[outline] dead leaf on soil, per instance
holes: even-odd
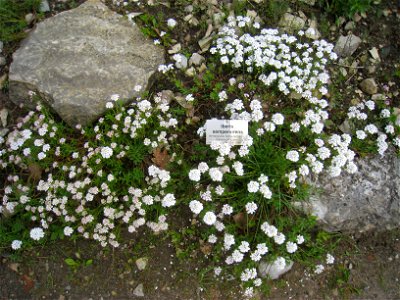
[[[247,222],[245,213],[241,212],[239,213],[234,215],[233,218],[234,222],[242,229],[245,229],[247,225]]]
[[[212,246],[208,243],[204,243],[204,244],[200,246],[200,249],[203,254],[208,256],[209,255],[210,255],[212,250]]]
[[[166,169],[165,168],[170,161],[171,157],[168,154],[167,150],[166,149],[160,150],[162,149],[158,147],[153,151],[153,155],[152,162],[157,166],[162,169]]]
[[[34,286],[34,282],[32,278],[31,278],[27,275],[22,275],[21,278],[23,282],[24,286],[23,287],[25,292],[27,293],[31,292],[30,291]]]
[[[370,262],[377,260],[376,259],[375,255],[373,254],[368,254],[367,256],[367,260]]]
[[[11,270],[17,273],[18,273],[19,264],[17,263],[10,263],[8,266]]]
[[[33,182],[37,182],[41,179],[42,173],[42,171],[41,167],[37,164],[35,163],[31,163],[33,164],[28,165],[29,175],[29,180],[32,180]]]

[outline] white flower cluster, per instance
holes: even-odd
[[[347,170],[353,172],[355,168],[352,162],[355,154],[348,149],[350,140],[345,136],[320,137],[324,129],[324,122],[329,118],[327,100],[318,98],[314,95],[326,95],[329,76],[325,68],[328,62],[337,58],[332,45],[322,40],[309,43],[302,43],[296,37],[278,33],[276,29],[262,29],[258,35],[250,35],[243,30],[250,26],[257,30],[260,26],[247,17],[228,17],[228,24],[220,29],[219,36],[210,52],[219,56],[220,62],[235,69],[246,68],[247,72],[261,74],[258,78],[266,87],[274,87],[284,94],[298,94],[306,111],[302,114],[285,115],[283,112],[266,110],[266,104],[256,95],[243,92],[240,97],[228,94],[227,90],[218,91],[218,100],[226,105],[224,109],[229,115],[231,120],[244,120],[249,122],[249,127],[253,127],[257,136],[251,135],[245,137],[241,146],[233,146],[226,143],[213,141],[209,146],[217,155],[216,161],[201,162],[208,167],[191,169],[188,174],[189,178],[199,190],[200,199],[190,201],[189,207],[193,213],[203,219],[204,223],[215,228],[216,232],[224,233],[220,241],[225,251],[232,251],[226,258],[225,263],[229,265],[242,263],[247,255],[253,262],[257,262],[269,251],[265,243],[259,243],[252,252],[249,241],[242,241],[235,247],[237,241],[235,235],[225,231],[230,220],[224,217],[245,211],[250,218],[259,212],[259,199],[272,199],[273,192],[267,184],[269,177],[263,174],[258,174],[258,178],[245,173],[246,167],[254,143],[264,135],[274,134],[278,131],[290,130],[291,134],[302,134],[302,129],[309,130],[316,135],[316,152],[312,152],[315,147],[310,147],[309,151],[304,147],[286,150],[286,158],[295,169],[288,170],[287,176],[290,187],[295,188],[300,176],[307,176],[311,172],[320,173],[326,165],[330,164],[329,170],[332,176],[337,176],[337,170],[347,166]],[[261,230],[279,247],[290,255],[296,252],[305,239],[302,235],[298,235],[295,241],[289,239],[274,226],[265,221],[261,226]],[[240,205],[233,206],[226,202],[218,203],[219,199],[223,199],[233,189],[225,183],[225,178],[248,178],[247,189],[250,200]],[[254,280],[253,286],[257,286],[258,280],[248,269],[241,275],[244,282]],[[231,77],[229,84],[242,91],[247,85]],[[212,233],[207,240],[211,243],[218,243],[219,237]],[[274,262],[279,266],[285,268],[285,259],[281,257]],[[206,130],[206,125],[198,129],[199,136],[203,137]],[[208,173],[211,180],[203,176]],[[215,214],[219,207],[221,213]],[[248,294],[253,293],[250,287]]]
[[[170,172],[152,164],[147,169],[147,177],[138,167],[135,174],[146,179],[136,187],[130,183],[134,176],[129,173],[134,166],[136,158],[142,160],[135,147],[144,147],[145,154],[153,152],[158,146],[168,150],[170,142],[175,139],[176,135],[169,133],[168,129],[178,124],[169,111],[169,102],[159,93],[151,100],[138,98],[136,102],[118,112],[110,118],[100,118],[93,128],[83,130],[81,126],[76,126],[81,132],[81,139],[87,139],[82,148],[75,148],[64,135],[54,121],[46,117],[42,107],[38,106],[36,112],[30,112],[5,139],[0,140],[4,146],[0,153],[0,168],[6,168],[10,166],[17,172],[23,171],[36,162],[45,160],[49,167],[45,169],[33,192],[37,196],[31,197],[32,188],[19,177],[11,174],[7,177],[8,183],[0,207],[0,212],[28,212],[31,216],[31,221],[37,224],[30,232],[30,237],[35,240],[41,240],[52,223],[60,223],[64,226],[63,232],[65,236],[80,235],[88,239],[99,241],[102,246],[110,245],[114,247],[119,247],[115,230],[118,224],[126,224],[129,232],[134,232],[141,226],[146,225],[156,232],[168,229],[165,212],[176,204],[175,194],[167,191],[171,178]],[[15,240],[10,247],[19,250],[23,241]],[[158,213],[158,220],[150,219],[155,209]],[[121,174],[120,169],[126,163],[126,174]],[[152,132],[145,131],[151,119]],[[112,101],[118,100],[119,95],[112,95]],[[37,200],[38,193],[41,200]]]
[[[271,199],[272,197],[272,193],[270,189],[266,184],[267,181],[268,183],[268,176],[261,174],[258,179],[257,181],[251,180],[247,185],[247,189],[249,193],[255,193],[260,192],[266,200],[267,199]]]
[[[356,134],[356,138],[360,140],[364,140],[368,138],[372,138],[376,139],[376,144],[378,149],[378,153],[383,156],[389,147],[389,140],[392,140],[393,145],[400,148],[400,136],[395,134],[399,132],[400,122],[400,118],[396,116],[396,121],[392,122],[390,118],[392,114],[389,109],[385,108],[379,112],[376,124],[366,122],[371,118],[370,114],[375,113],[377,109],[374,101],[368,100],[369,101],[364,101],[354,106],[350,107],[347,114],[349,119],[355,121],[357,127]]]

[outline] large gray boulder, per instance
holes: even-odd
[[[110,10],[98,0],[89,0],[77,8],[61,13],[38,24],[36,28],[22,44],[20,48],[14,53],[9,75],[10,97],[14,102],[32,105],[31,101],[28,96],[28,91],[32,90],[38,92],[65,121],[72,126],[79,124],[85,125],[93,121],[105,111],[105,104],[112,94],[119,94],[121,98],[131,98],[140,95],[134,89],[138,84],[144,88],[148,86],[150,78],[160,64],[164,64],[164,54],[162,49],[154,45],[152,41],[144,37],[139,28],[126,18]]]
[[[388,153],[383,157],[378,155],[370,158],[358,160],[359,172],[355,174],[343,174],[337,178],[321,177],[313,184],[320,188],[320,193],[315,193],[311,198],[309,203],[304,205],[305,209],[316,216],[324,228],[329,231],[341,231],[356,234],[372,230],[381,231],[400,227],[400,159],[393,153]]]

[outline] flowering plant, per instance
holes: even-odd
[[[203,243],[207,243],[216,259],[224,263],[215,266],[214,273],[217,277],[227,270],[233,270],[245,288],[245,295],[250,297],[263,282],[257,268],[262,259],[281,272],[294,261],[305,261],[309,258],[324,259],[327,265],[334,263],[334,257],[319,245],[328,239],[315,236],[315,217],[305,215],[294,203],[307,199],[309,188],[307,177],[318,175],[337,177],[346,172],[351,174],[358,171],[354,160],[361,143],[370,143],[369,137],[378,137],[373,143],[382,156],[389,147],[389,140],[399,147],[399,122],[392,109],[378,105],[369,99],[350,108],[346,117],[355,125],[349,132],[340,133],[326,126],[330,116],[328,96],[328,64],[337,58],[332,45],[324,40],[306,41],[302,30],[296,36],[281,34],[275,29],[261,29],[260,24],[248,17],[230,16],[211,47],[206,71],[191,81],[189,88],[179,81],[176,68],[184,70],[185,55],[176,53],[172,57],[173,63],[159,66],[159,71],[173,78],[176,86],[182,94],[175,104],[161,92],[152,97],[139,98],[126,108],[120,104],[118,95],[112,95],[106,106],[108,112],[93,125],[74,131],[58,121],[41,105],[21,120],[5,138],[0,138],[0,167],[7,175],[0,206],[0,215],[11,215],[0,229],[0,243],[17,250],[47,238],[81,237],[98,241],[103,246],[119,247],[121,230],[133,233],[145,224],[155,233],[168,229],[167,214],[174,205],[187,204],[186,211],[192,215]],[[249,130],[238,145],[217,141],[205,142],[206,118],[215,118],[247,121]],[[169,19],[166,26],[172,29],[178,24],[174,19]],[[325,267],[321,263],[315,267],[315,273],[321,273]],[[185,113],[187,122],[180,120]],[[186,144],[194,146],[189,151]]]

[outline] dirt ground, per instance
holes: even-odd
[[[170,239],[165,236],[155,236],[147,235],[129,242],[124,248],[114,250],[103,248],[93,242],[84,241],[70,242],[57,242],[42,248],[35,248],[19,257],[9,257],[3,254],[0,266],[0,276],[1,280],[0,299],[157,299],[241,299],[238,283],[233,280],[216,281],[210,274],[201,272],[207,265],[207,261],[198,249],[191,253],[192,258],[177,259],[176,249]],[[365,235],[357,239],[343,236],[335,254],[337,263],[320,275],[309,274],[306,268],[296,264],[291,271],[278,280],[271,282],[271,293],[267,295],[258,295],[257,299],[400,299],[400,230]],[[147,257],[149,262],[144,270],[139,270],[136,264],[136,259]],[[136,296],[134,291],[139,284],[143,284],[143,297]],[[64,260],[72,258],[78,266],[68,266]]]

